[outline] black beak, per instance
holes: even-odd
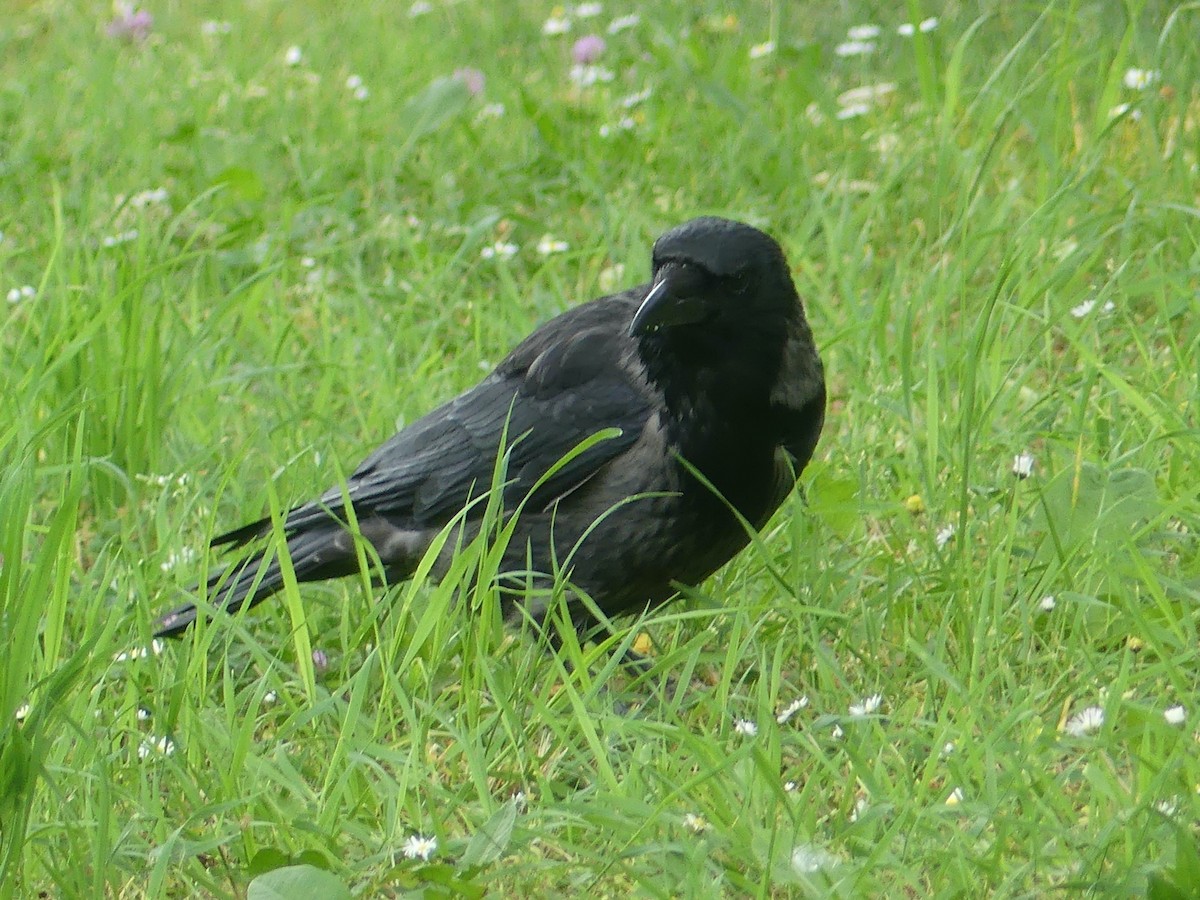
[[[630,336],[640,336],[662,327],[667,327],[698,322],[704,318],[707,311],[699,290],[701,286],[701,278],[689,266],[670,263],[661,267],[656,273],[650,289],[632,319],[629,329]]]

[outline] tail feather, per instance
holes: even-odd
[[[234,547],[239,547],[270,533],[272,526],[270,517],[255,521],[212,538],[209,546],[216,547],[230,544]]]
[[[235,613],[244,607],[251,608],[279,591],[284,585],[283,569],[278,558],[266,550],[255,553],[230,567],[211,574],[204,585],[196,585],[192,592],[208,597],[216,607],[228,613]],[[294,535],[288,539],[287,549],[297,581],[312,581],[348,575],[357,570],[357,557],[350,546],[349,535],[339,528],[326,528]],[[194,602],[189,602],[162,616],[157,623],[155,637],[175,637],[180,635],[198,619],[199,611]],[[244,541],[239,537],[227,537],[227,542]],[[229,535],[235,535],[252,527],[247,526]]]

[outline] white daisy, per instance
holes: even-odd
[[[783,725],[788,721],[799,711],[809,705],[809,697],[803,696],[793,701],[776,716],[777,724]]]
[[[877,712],[881,706],[882,702],[882,698],[881,694],[877,693],[866,698],[860,704],[851,704],[849,708],[849,716],[856,719],[865,717],[873,714]]]
[[[846,57],[862,55],[867,55],[874,52],[876,46],[874,42],[870,41],[862,41],[852,40],[838,44],[834,49],[835,55],[839,57]]]
[[[1160,79],[1160,73],[1156,70],[1150,70],[1138,68],[1128,68],[1124,74],[1123,79],[1123,83],[1126,88],[1132,90],[1143,90],[1149,87],[1155,83]]]
[[[956,527],[952,524],[947,524],[935,534],[935,543],[938,550],[942,549],[955,537]]]
[[[931,17],[923,20],[916,26],[910,23],[903,23],[897,29],[898,34],[905,37],[912,37],[918,30],[923,33],[927,33],[935,29],[939,23],[937,17]]]
[[[498,241],[492,245],[481,249],[481,258],[490,260],[494,258],[504,260],[510,259],[515,256],[519,249],[517,245],[512,243],[502,241]]]
[[[1017,478],[1022,479],[1029,478],[1032,474],[1035,461],[1033,455],[1026,452],[1022,452],[1014,457],[1012,468],[1012,472]]]
[[[870,24],[852,26],[848,29],[847,36],[850,40],[857,41],[867,41],[876,38],[880,35],[881,31],[880,26]]]
[[[1090,706],[1082,710],[1067,721],[1064,727],[1065,732],[1074,737],[1083,737],[1095,733],[1104,725],[1105,715],[1103,708],[1096,706]]]
[[[749,737],[753,737],[757,735],[758,731],[758,727],[756,723],[748,719],[737,719],[734,723],[734,732],[740,736]]]
[[[554,238],[549,235],[545,235],[539,241],[536,247],[537,252],[543,256],[569,251],[569,243]]]
[[[869,104],[863,103],[853,103],[840,107],[836,114],[835,118],[839,120],[846,120],[867,114],[871,108]]]
[[[162,653],[165,646],[164,642],[160,639],[153,639],[149,647],[133,648],[129,650],[120,652],[113,656],[113,662],[125,662],[136,659],[142,659],[147,658],[152,655],[156,656]]]
[[[140,760],[156,754],[166,756],[172,755],[175,751],[175,745],[173,740],[167,736],[156,737],[150,736],[139,745],[137,753]]]
[[[427,837],[417,834],[412,834],[402,848],[403,855],[409,859],[420,859],[427,862],[437,849],[437,841],[435,837]]]

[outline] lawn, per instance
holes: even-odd
[[[0,382],[0,829],[0,897],[675,896],[1042,897],[1074,892],[1181,899],[1200,893],[1200,425],[1200,6],[1152,2],[651,4],[417,3],[152,2],[138,10],[64,0],[9,0],[0,19]],[[376,589],[367,577],[289,590],[274,602],[164,646],[149,641],[154,619],[222,558],[204,549],[209,537],[332,485],[396,428],[472,384],[531,328],[575,303],[646,279],[655,235],[706,212],[764,227],[784,245],[827,367],[831,398],[825,433],[800,487],[747,552],[678,602],[620,626],[612,639],[549,653],[532,635],[497,625],[487,544],[465,548],[449,578]],[[652,657],[647,673],[619,665],[630,645]]]

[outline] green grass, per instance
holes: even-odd
[[[541,34],[550,6],[445,2],[412,19],[406,3],[153,3],[154,31],[143,44],[106,37],[106,3],[11,2],[0,29],[0,295],[28,284],[37,294],[0,305],[0,747],[0,897],[244,897],[255,874],[291,862],[315,863],[360,896],[488,892],[495,896],[1053,896],[1064,893],[1196,897],[1200,774],[1200,496],[1200,317],[1200,6],[1157,3],[948,4],[934,30],[902,38],[895,27],[931,14],[922,4],[612,4],[564,37]],[[646,277],[652,239],[698,213],[722,213],[767,227],[787,249],[831,378],[827,429],[803,485],[750,550],[683,601],[619,630],[611,642],[547,653],[532,636],[503,631],[471,573],[495,567],[486,545],[466,548],[449,579],[374,591],[360,579],[305,588],[142,659],[113,656],[148,644],[152,620],[218,560],[200,550],[214,533],[323,490],[396,427],[476,381],[521,335],[571,304]],[[640,24],[605,39],[611,80],[580,91],[568,81],[571,41],[641,6]],[[654,672],[636,678],[614,661],[642,633],[653,642]],[[843,91],[893,83],[864,116],[838,118]],[[874,54],[835,56],[849,25],[881,25]],[[437,80],[469,65],[487,76],[482,97]],[[1089,705],[1105,710],[1097,732],[1072,737],[1065,723]],[[439,841],[429,865],[400,852],[414,832]],[[1122,84],[1131,66],[1162,73],[1143,91]],[[482,258],[501,239],[520,245],[512,260]],[[544,257],[534,247],[548,233],[570,247]],[[855,719],[849,707],[879,693],[879,710]],[[1011,474],[1019,453],[1034,456],[1031,478]],[[774,716],[801,696],[809,702],[782,726]],[[230,23],[228,32],[202,33],[202,16]],[[370,91],[360,102],[345,83],[354,73]],[[750,48],[770,39],[776,52],[751,60]]]

